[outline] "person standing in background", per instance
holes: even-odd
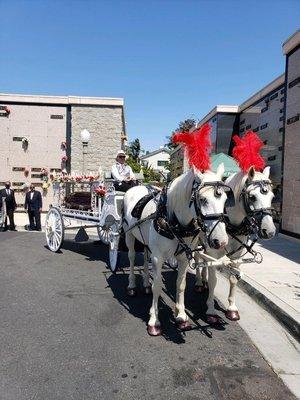
[[[14,218],[14,212],[16,208],[16,204],[14,191],[10,188],[12,186],[11,185],[10,181],[6,181],[5,184],[5,188],[0,191],[0,203],[2,207],[2,203],[4,197],[6,204],[6,213],[9,219],[9,229],[13,231],[16,231],[15,227]],[[4,227],[4,231],[8,230],[7,220],[7,216],[5,219]]]
[[[30,226],[29,230],[34,230],[41,231],[41,223],[40,214],[42,210],[42,197],[40,192],[35,190],[35,186],[31,182],[30,187],[30,191],[26,193],[25,202],[24,208],[28,211],[28,213]]]

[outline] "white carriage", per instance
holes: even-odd
[[[63,244],[66,230],[77,230],[75,241],[83,241],[88,239],[85,229],[92,228],[96,228],[101,241],[109,246],[109,267],[114,272],[117,267],[118,247],[120,235],[121,212],[123,201],[124,193],[120,192],[116,192],[111,180],[103,182],[92,180],[76,180],[76,178],[64,178],[62,182],[53,182],[54,200],[46,216],[45,231],[48,248],[53,252],[58,252]]]

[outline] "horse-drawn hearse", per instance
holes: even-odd
[[[145,293],[154,295],[147,330],[150,335],[155,336],[162,334],[158,316],[158,301],[162,287],[162,267],[167,262],[177,266],[176,322],[181,330],[192,329],[185,311],[184,296],[187,267],[196,267],[196,291],[201,292],[207,285],[209,290],[207,302],[207,319],[209,323],[218,323],[219,318],[214,307],[214,291],[216,283],[216,267],[225,266],[230,272],[229,306],[225,316],[233,321],[240,318],[235,302],[235,288],[240,275],[240,265],[245,262],[262,262],[262,256],[253,247],[258,238],[269,239],[274,236],[276,230],[273,222],[271,203],[273,196],[269,170],[258,152],[263,144],[255,133],[249,132],[242,138],[234,137],[236,145],[233,154],[242,170],[223,181],[224,166],[220,164],[215,172],[211,171],[209,154],[210,144],[210,127],[205,125],[192,133],[182,133],[174,135],[174,141],[184,145],[191,169],[174,180],[161,190],[141,185],[132,188],[124,194],[116,192],[111,181],[94,181],[66,182],[64,190],[59,184],[57,204],[50,208],[46,221],[46,232],[47,244],[51,251],[58,251],[63,241],[65,229],[74,229],[71,220],[78,222],[77,228],[97,227],[100,240],[109,245],[110,268],[114,273],[117,268],[118,248],[121,235],[125,237],[130,265],[129,281],[127,292],[129,296],[137,295],[134,265],[135,259],[135,241],[138,240],[144,247],[144,265],[143,284]],[[76,185],[85,190],[91,205],[84,207],[81,199],[76,206],[75,198],[82,195],[76,195]],[[150,282],[149,263],[150,257],[152,264],[152,286]],[[208,281],[205,276],[208,268]]]

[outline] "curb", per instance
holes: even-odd
[[[237,286],[250,296],[253,299],[263,308],[273,316],[280,324],[284,326],[295,339],[300,343],[300,326],[299,315],[294,309],[274,295],[267,289],[263,286],[258,283],[244,273],[239,281]],[[228,275],[223,271],[218,271],[224,276],[228,277]]]

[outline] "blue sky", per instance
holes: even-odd
[[[180,121],[190,117],[200,119],[217,104],[239,104],[283,72],[285,63],[281,47],[283,42],[299,27],[300,15],[300,0],[220,1],[177,1],[125,0],[95,1],[44,0],[36,1],[0,0],[0,92],[9,93],[125,97],[127,129],[130,141],[139,136],[143,149],[152,150],[165,143],[165,137],[175,129]]]

